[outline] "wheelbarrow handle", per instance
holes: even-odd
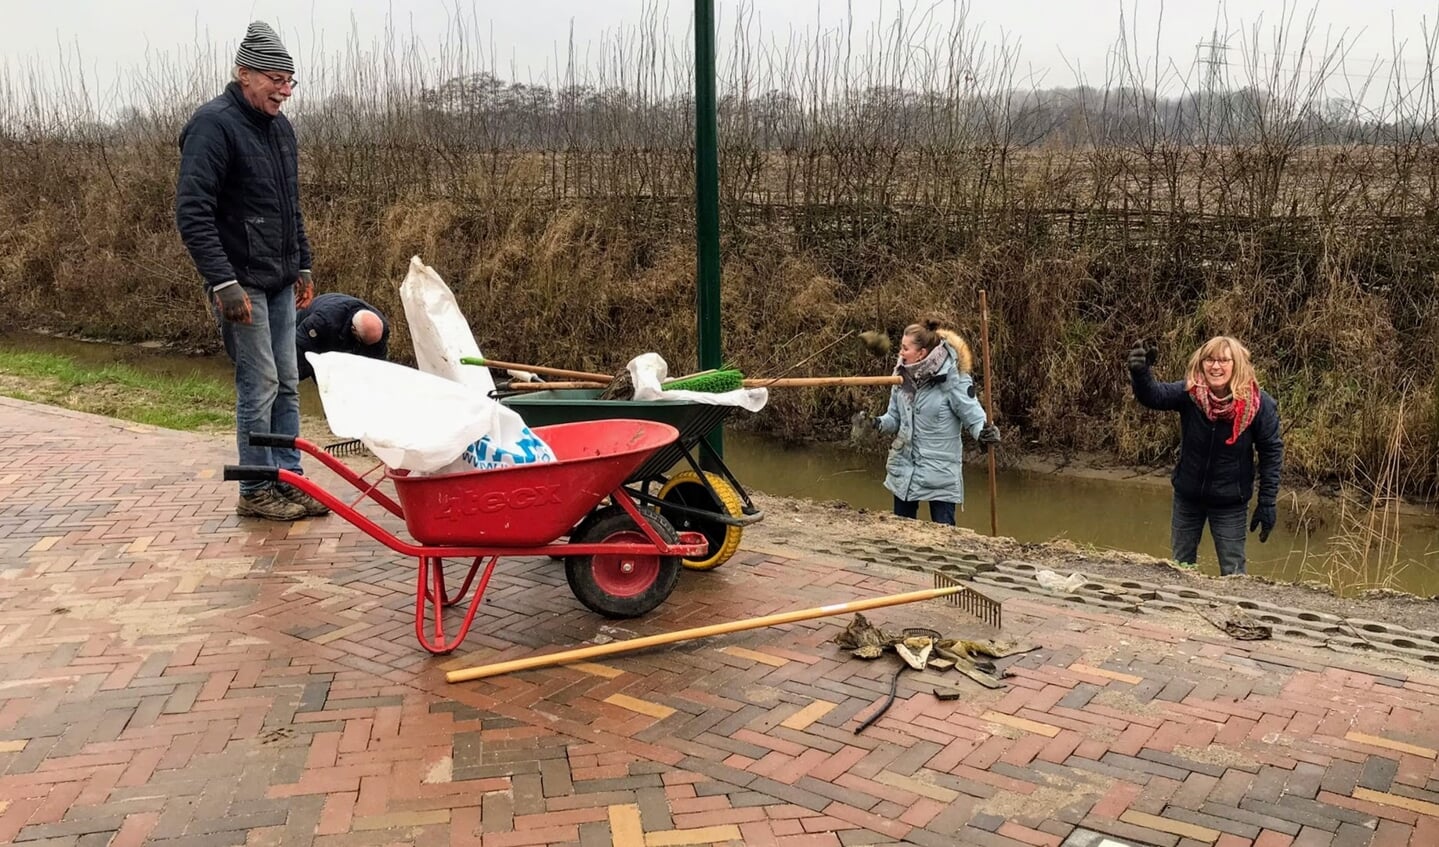
[[[271,433],[250,432],[249,437],[250,446],[289,448],[295,448],[295,436]]]
[[[278,480],[279,468],[270,466],[234,465],[225,465],[223,472],[223,479],[227,481],[264,481],[273,482]]]

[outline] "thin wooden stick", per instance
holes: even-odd
[[[981,315],[981,336],[984,378],[984,404],[987,425],[993,422],[992,408],[989,336],[987,294],[982,288],[979,292]],[[996,461],[993,444],[986,445],[988,457],[988,474],[991,526],[991,536],[997,536],[997,500]]]
[[[503,384],[508,391],[534,391],[557,390],[586,389],[603,389],[605,385],[597,382],[589,381],[524,382],[523,382],[513,381]]]
[[[607,384],[612,381],[613,376],[601,374],[495,360],[487,357],[480,358],[474,357],[463,357],[461,360],[463,364],[484,366],[509,370],[513,370],[573,380],[580,380]]]
[[[447,672],[446,681],[452,683],[485,678],[512,672],[575,662],[677,642],[790,623],[805,620],[946,597],[969,590],[967,586],[955,585],[866,599],[677,631],[610,643]]]

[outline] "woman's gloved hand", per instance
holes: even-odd
[[[1132,372],[1139,373],[1148,368],[1152,368],[1157,361],[1158,355],[1157,343],[1151,339],[1147,339],[1136,344],[1134,348],[1129,351],[1127,358],[1127,365]]]
[[[880,418],[874,417],[868,412],[862,409],[854,412],[851,417],[851,441],[858,444],[872,437],[879,427]]]
[[[997,427],[992,423],[986,423],[980,431],[977,437],[979,443],[987,446],[997,444],[1001,442],[1001,436]]]

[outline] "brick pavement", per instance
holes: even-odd
[[[602,622],[569,595],[561,568],[545,559],[502,561],[463,655],[434,659],[419,648],[412,631],[412,566],[335,517],[286,526],[239,520],[218,470],[231,453],[223,439],[161,431],[0,399],[0,841],[31,845],[680,845],[1058,845],[1077,827],[1167,847],[1439,845],[1439,679],[1419,667],[1217,638],[1180,620],[1080,610],[985,588],[1005,601],[1006,636],[1042,646],[1013,662],[1007,688],[988,692],[954,675],[905,674],[891,711],[860,736],[851,731],[887,692],[894,660],[861,663],[825,643],[845,621],[830,619],[483,681],[447,686],[442,671],[603,636],[624,637],[913,588],[919,575],[791,549],[746,550],[718,571],[688,574],[663,609],[641,621]],[[886,609],[872,616],[890,627],[922,623],[953,634],[986,635],[978,625],[939,605]],[[935,684],[961,688],[960,700],[937,701]]]

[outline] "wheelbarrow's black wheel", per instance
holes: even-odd
[[[644,615],[664,602],[673,591],[681,569],[680,556],[662,556],[657,552],[637,555],[604,554],[566,557],[566,577],[574,594],[586,607],[607,617],[624,618]],[[649,538],[622,508],[610,507],[597,511],[582,529],[570,537],[573,543],[650,543]],[[678,542],[678,536],[671,524],[658,514],[646,511],[645,515],[658,536],[671,544]]]
[[[665,502],[703,510],[715,514],[738,518],[743,515],[741,497],[723,476],[715,473],[706,473],[713,495],[694,471],[685,471],[670,478],[659,492],[659,498]],[[661,508],[661,512],[679,531],[698,531],[710,542],[705,559],[682,559],[684,567],[693,570],[708,570],[716,568],[728,560],[739,549],[743,528],[700,516]]]

